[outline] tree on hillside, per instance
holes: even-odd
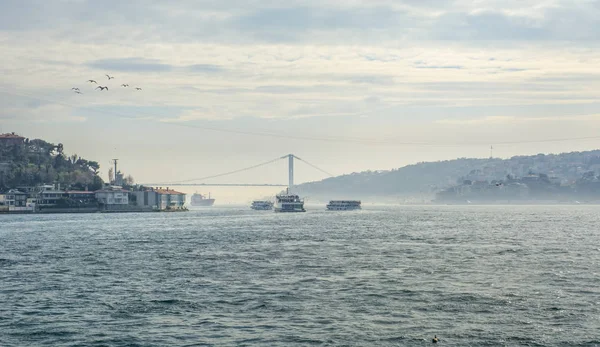
[[[87,165],[90,170],[95,174],[93,175],[98,175],[99,173],[100,166],[98,162],[94,161],[87,161]]]
[[[102,181],[98,174],[100,166],[96,161],[88,161],[76,155],[67,156],[64,152],[64,146],[60,143],[56,145],[40,139],[27,140],[22,144],[0,144],[0,163],[3,163],[3,171],[0,183],[1,189],[12,188],[21,185],[33,185],[59,183],[64,186],[75,185],[87,186],[91,185],[98,186]]]
[[[130,186],[134,185],[135,182],[133,177],[131,175],[127,175],[124,179],[124,184],[128,186]]]
[[[109,183],[113,183],[115,179],[114,170],[111,166],[108,171],[108,175]]]

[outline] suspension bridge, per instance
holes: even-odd
[[[213,186],[236,187],[286,187],[290,188],[294,186],[294,161],[295,159],[302,162],[315,169],[331,177],[334,175],[292,154],[288,154],[262,163],[236,170],[214,175],[203,177],[177,181],[157,183],[147,183],[141,185],[148,186]],[[203,181],[243,172],[267,165],[284,159],[288,160],[288,184],[279,184],[259,183],[255,184],[247,183],[207,183]]]

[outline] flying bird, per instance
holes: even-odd
[[[142,90],[142,88],[138,87],[136,87],[136,90]]]
[[[130,85],[126,84],[123,84],[120,86],[124,87],[128,87]]]
[[[108,80],[113,79],[114,79],[114,77],[107,74],[106,75],[108,79]]]
[[[94,89],[100,89],[101,91],[104,90],[108,90],[108,87],[106,86],[99,86]]]
[[[84,94],[78,90],[74,92],[77,94]]]
[[[79,88],[73,87],[72,90],[79,91]]]
[[[91,79],[87,81],[91,83],[96,83],[96,84],[98,83],[94,80]]]

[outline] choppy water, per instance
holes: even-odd
[[[280,214],[236,208],[199,210],[178,214],[123,214],[0,216],[0,346],[312,346],[415,346],[428,344],[436,333],[444,346],[600,346],[600,206],[476,207],[429,206],[425,207],[374,207],[352,212],[326,212],[316,208],[304,214]]]

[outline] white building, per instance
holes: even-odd
[[[53,190],[45,190],[41,191],[38,195],[37,202],[38,206],[42,207],[45,206],[54,206],[58,204],[58,200],[59,200],[65,197],[65,191],[55,190],[51,189]]]
[[[125,190],[118,186],[109,186],[109,187],[96,191],[95,194],[96,199],[100,204],[107,205],[129,205],[129,194],[127,190]]]
[[[26,206],[27,194],[15,189],[10,190],[4,194],[4,204],[13,207],[24,207]]]
[[[4,211],[9,210],[7,211],[14,212],[18,211],[23,212],[33,212],[33,207],[27,206],[27,194],[15,189],[11,189],[3,195],[3,199],[2,197],[4,207],[3,208]]]
[[[159,188],[157,189],[151,188],[144,191],[135,192],[137,205],[141,207],[151,207],[154,209],[162,210],[175,209],[180,209],[184,207],[186,199],[186,194],[168,188],[164,189]]]

